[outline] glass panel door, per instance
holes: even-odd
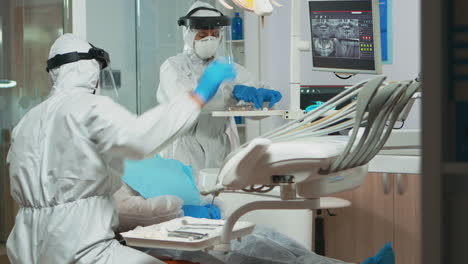
[[[136,61],[136,51],[135,44],[136,40],[135,31],[135,1],[123,0],[86,0],[86,24],[87,40],[94,45],[104,49],[110,54],[112,71],[113,69],[119,96],[119,103],[126,107],[130,112],[137,113],[137,95],[136,91],[137,83],[136,74],[137,70]],[[159,1],[147,1],[150,2],[160,2]]]
[[[11,131],[24,114],[47,97],[51,87],[51,83],[45,67],[50,47],[57,37],[63,33],[63,17],[64,9],[63,0],[0,0],[0,108],[0,244],[5,242],[13,225],[17,207],[10,195],[10,190],[8,172],[6,165],[6,156],[9,148]]]
[[[140,112],[144,112],[156,104],[156,94],[159,83],[159,73],[160,67],[165,60],[170,57],[182,52],[184,44],[182,34],[182,28],[178,26],[177,21],[179,17],[184,16],[194,1],[180,0],[143,1],[138,0],[140,11],[137,18],[138,24],[137,32],[138,36],[137,42],[138,52],[139,82],[140,100]]]

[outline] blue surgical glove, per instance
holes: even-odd
[[[233,91],[233,97],[237,100],[242,100],[246,102],[252,102],[254,103],[256,108],[260,108],[263,102],[261,104],[257,95],[257,89],[253,87],[242,85],[235,85]]]
[[[265,89],[263,88],[257,89],[253,87],[241,85],[234,86],[233,94],[234,98],[238,100],[242,100],[248,102],[253,102],[256,108],[258,109],[262,107],[264,101],[270,102],[269,107],[272,107],[276,103],[281,100],[282,96],[281,93],[274,90]]]
[[[216,93],[219,87],[223,81],[228,80],[234,80],[236,76],[236,73],[234,68],[234,64],[221,60],[216,60],[207,66],[199,81],[198,85],[195,89],[194,93],[206,104]]]
[[[259,101],[261,102],[260,108],[264,101],[269,102],[270,102],[268,106],[269,108],[273,107],[273,105],[280,101],[282,97],[281,93],[277,91],[263,88],[261,88],[257,90],[257,96],[259,97]]]
[[[217,219],[221,219],[221,214],[219,208],[215,205],[213,205],[213,207],[210,211],[210,204],[208,204],[204,206],[188,205],[181,206],[184,213],[184,216],[189,216],[197,218]]]

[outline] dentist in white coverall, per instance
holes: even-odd
[[[268,85],[258,81],[254,77],[248,70],[240,65],[235,64],[237,76],[233,82],[223,84],[214,97],[206,106],[195,123],[188,132],[170,144],[162,151],[162,155],[166,158],[176,159],[193,167],[194,175],[198,175],[199,171],[205,168],[220,168],[225,158],[231,151],[239,146],[239,138],[236,125],[232,117],[211,117],[211,111],[224,111],[227,104],[234,104],[240,100],[247,102],[254,102],[257,108],[261,107],[264,101],[270,102],[269,108],[281,99],[281,95],[278,91],[267,89]],[[158,103],[165,103],[182,94],[190,91],[197,87],[198,81],[205,68],[220,55],[225,41],[226,28],[230,26],[231,19],[207,3],[196,1],[189,9],[186,16],[179,18],[179,25],[184,26],[183,31],[184,48],[183,52],[167,59],[160,68],[160,82],[156,97]]]
[[[141,159],[151,156],[196,122],[202,106],[210,100],[225,79],[234,78],[235,73],[231,64],[217,61],[208,66],[202,76],[199,84],[193,92],[184,93],[150,110],[138,117],[132,114],[106,96],[99,95],[97,89],[100,72],[110,61],[107,53],[70,34],[66,34],[56,40],[50,50],[48,68],[53,84],[49,98],[28,112],[15,128],[12,134],[12,143],[7,159],[10,168],[11,194],[20,207],[13,230],[7,240],[7,253],[12,264],[119,263],[163,263],[158,260],[139,251],[120,245],[114,238],[114,229],[119,223],[111,195],[121,186],[124,158]]]

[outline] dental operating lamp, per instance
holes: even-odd
[[[232,0],[236,5],[246,10],[247,11],[253,12],[258,15],[261,16],[265,16],[270,15],[273,11],[273,5],[277,6],[278,7],[282,7],[282,5],[277,2],[275,1],[277,0]],[[232,10],[233,8],[231,5],[227,4],[225,0],[218,0],[225,8],[230,9]]]

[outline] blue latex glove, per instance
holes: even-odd
[[[221,214],[219,208],[215,205],[212,206],[214,207],[210,210],[212,211],[209,210],[210,206],[210,204],[208,204],[204,206],[186,205],[182,206],[182,209],[184,213],[184,216],[189,216],[197,218],[220,219],[221,219]],[[208,216],[208,212],[210,212],[209,215]]]
[[[395,264],[395,256],[390,242],[389,242],[374,256],[361,263],[363,264]]]
[[[219,87],[223,81],[228,80],[233,80],[236,76],[236,72],[234,68],[234,64],[228,62],[223,60],[216,60],[207,66],[199,81],[198,85],[195,89],[194,93],[205,103],[209,101],[216,93]]]
[[[233,91],[233,95],[236,100],[242,100],[246,102],[253,102],[256,108],[260,108],[263,103],[263,101],[260,103],[259,99],[257,95],[257,89],[253,87],[242,85],[235,85]]]
[[[258,109],[262,107],[264,101],[270,102],[269,106],[270,108],[276,103],[281,100],[282,96],[280,92],[273,90],[261,88],[257,89],[253,87],[241,85],[234,86],[233,94],[234,98],[238,100],[242,100],[246,102],[253,102],[256,108]]]
[[[259,98],[260,103],[261,101],[260,107],[256,107],[259,108],[263,105],[263,101],[270,102],[268,106],[269,108],[273,107],[273,105],[280,101],[282,97],[281,93],[277,91],[263,88],[261,88],[257,90],[257,95]]]

